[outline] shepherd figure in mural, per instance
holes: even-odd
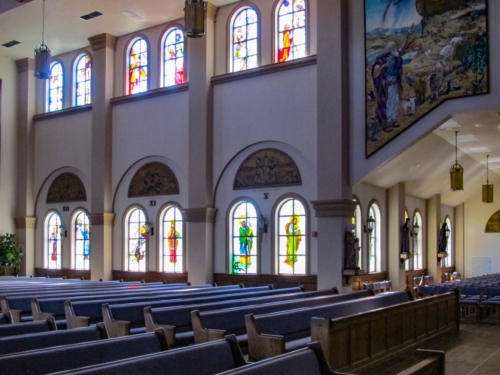
[[[403,63],[402,56],[407,48],[410,36],[413,32],[414,25],[412,24],[408,30],[402,46],[398,48],[394,41],[387,42],[385,46],[384,53],[376,58],[371,71],[373,82],[377,95],[377,100],[376,117],[377,121],[382,127],[385,132],[392,132],[395,127],[399,127],[398,118],[398,109],[403,93]]]
[[[446,234],[448,229],[447,226],[446,222],[444,222],[440,230],[439,235],[438,253],[443,253],[447,251],[447,247],[448,241]]]
[[[240,224],[239,232],[240,254],[240,264],[247,269],[251,266],[251,259],[250,257],[253,244],[253,230],[245,215],[241,215],[239,222]]]
[[[300,245],[301,240],[302,241],[300,228],[298,224],[301,219],[296,215],[292,215],[289,222],[285,226],[285,230],[287,238],[287,250],[285,263],[292,267],[298,261],[298,257],[296,255]]]
[[[409,240],[410,234],[410,220],[411,219],[407,218],[401,229],[401,246],[400,253],[409,253],[410,243],[410,238]]]
[[[180,233],[176,231],[176,224],[175,220],[171,220],[170,223],[171,223],[171,227],[168,233],[168,244],[170,256],[169,262],[174,264],[177,263],[177,248],[179,240],[181,237]]]

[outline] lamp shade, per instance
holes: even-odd
[[[417,222],[415,222],[412,229],[413,229],[413,233],[415,237],[417,237],[419,233],[420,229],[420,227]]]
[[[487,185],[482,185],[482,202],[485,203],[493,203],[493,192],[494,194],[493,185],[491,184],[485,184]]]
[[[49,48],[45,44],[41,44],[37,46],[34,52],[35,64],[35,70],[34,74],[37,78],[42,79],[49,79],[50,75],[50,61],[51,53]]]
[[[185,36],[192,38],[199,38],[205,36],[205,7],[206,3],[202,0],[185,0]]]
[[[452,191],[463,190],[463,174],[464,170],[462,166],[460,164],[456,164],[450,168],[450,181],[451,189]]]
[[[367,226],[369,233],[372,233],[374,229],[375,219],[371,216],[369,216],[367,220]]]

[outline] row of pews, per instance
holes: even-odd
[[[408,292],[388,292],[375,295],[369,290],[339,295],[337,288],[306,293],[302,288],[274,289],[270,286],[244,288],[240,285],[227,286],[150,283],[99,282],[78,280],[6,279],[0,277],[0,299],[3,323],[0,327],[0,373],[20,375],[69,374],[134,374],[161,373],[186,374],[339,374],[343,371],[354,372],[378,365],[398,354],[416,349],[421,342],[458,329],[458,293],[449,293],[415,301]],[[444,353],[419,352],[422,359],[410,368],[424,368],[426,372],[409,373],[444,374]]]

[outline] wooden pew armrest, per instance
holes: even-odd
[[[253,314],[245,315],[245,323],[248,339],[248,357],[250,361],[257,361],[279,355],[285,353],[285,338],[279,335],[263,334],[262,335],[257,325]]]
[[[64,305],[67,328],[67,329],[71,329],[84,327],[88,327],[90,324],[90,318],[88,317],[76,316],[74,312],[74,310],[70,301],[65,301]]]
[[[194,339],[196,344],[204,343],[224,338],[226,334],[226,330],[210,329],[206,328],[201,315],[198,310],[191,311],[191,318],[193,329]]]
[[[10,321],[10,323],[21,323],[21,319],[22,311],[20,310],[10,309],[8,312],[7,316],[9,317]]]

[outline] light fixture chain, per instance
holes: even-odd
[[[489,185],[489,168],[488,163],[489,155],[487,155],[487,185]]]
[[[44,37],[45,25],[44,27],[45,23],[45,0],[43,0],[43,8],[42,25],[42,45],[44,45]]]
[[[455,144],[456,142],[455,147],[456,157],[456,161],[455,165],[459,164],[458,163],[458,159],[457,146],[457,139],[458,131],[455,131],[455,142],[456,140]]]

